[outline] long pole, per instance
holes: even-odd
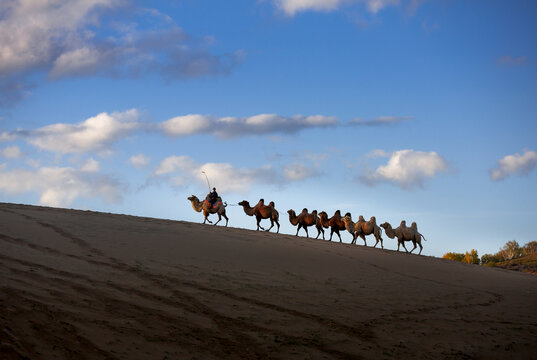
[[[203,174],[205,175],[207,182],[209,190],[210,193],[211,189],[208,177],[206,173],[204,172],[206,171],[202,171]]]

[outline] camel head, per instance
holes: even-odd
[[[391,224],[388,223],[388,222],[384,222],[386,223],[380,224],[380,228],[381,226],[382,228],[387,229],[391,228]]]
[[[188,199],[190,201],[198,200],[199,201],[197,197],[194,195],[192,195],[186,199]]]
[[[239,201],[238,205],[243,206],[245,206],[250,207],[249,202],[245,200],[244,200],[240,202]]]
[[[295,211],[291,209],[290,208],[287,212],[288,214],[294,217],[296,216]]]

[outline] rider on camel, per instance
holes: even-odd
[[[218,194],[215,187],[213,187],[213,191],[209,193],[209,203],[212,208],[218,200]]]

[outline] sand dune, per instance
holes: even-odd
[[[466,359],[536,359],[537,353],[537,276],[470,265],[429,257],[235,228],[224,228],[185,222],[100,213],[8,204],[0,204],[0,359],[211,359],[234,358],[355,359],[395,358]]]

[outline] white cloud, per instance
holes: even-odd
[[[386,7],[391,6],[398,5],[400,1],[398,0],[367,0],[365,1],[367,9],[372,13],[375,14]]]
[[[298,181],[313,177],[319,175],[319,174],[316,168],[306,166],[302,164],[292,164],[290,165],[284,166],[283,171],[284,175],[287,180],[294,181]]]
[[[159,178],[166,178],[175,186],[188,186],[194,184],[204,188],[208,185],[204,173],[208,175],[211,186],[215,186],[218,191],[226,192],[247,193],[254,184],[271,185],[280,185],[295,181],[300,181],[310,177],[319,175],[315,169],[311,169],[304,165],[290,165],[280,169],[267,165],[251,169],[247,168],[237,168],[228,163],[208,163],[202,164],[198,163],[188,156],[170,156],[162,161],[157,168],[154,175]]]
[[[279,8],[285,13],[290,16],[294,16],[297,12],[310,10],[317,11],[332,11],[337,9],[342,1],[340,0],[277,0],[276,3]]]
[[[190,135],[192,134],[205,132],[209,130],[211,126],[211,119],[203,115],[193,114],[188,115],[175,117],[166,121],[161,124],[161,127],[164,132],[169,135],[178,136]]]
[[[99,162],[93,159],[94,158],[89,158],[83,165],[82,164],[81,171],[86,172],[98,172],[100,168]]]
[[[7,142],[15,140],[17,137],[14,133],[2,132],[0,135],[0,143],[5,142]]]
[[[277,7],[288,16],[294,16],[296,13],[306,11],[324,11],[326,12],[338,10],[341,5],[356,3],[360,3],[364,4],[368,11],[375,14],[387,6],[399,5],[400,0],[274,0]]]
[[[334,117],[324,116],[320,115],[308,116],[297,115],[288,117],[272,114],[261,114],[248,117],[227,117],[219,118],[196,114],[188,114],[190,115],[174,117],[160,124],[160,128],[166,135],[173,136],[182,136],[196,134],[209,134],[224,138],[232,138],[245,135],[259,135],[275,133],[283,133],[292,134],[308,128],[319,128],[334,127],[338,125],[338,120]]]
[[[135,8],[125,12],[117,11],[112,22],[106,21],[107,11],[131,5],[129,0],[2,0],[0,4],[0,106],[9,105],[24,98],[29,92],[28,80],[36,72],[45,72],[52,78],[93,75],[135,77],[149,72],[161,74],[166,81],[185,78],[228,73],[242,60],[243,51],[221,55],[213,55],[207,49],[212,37],[197,37],[188,35],[167,16],[155,10]],[[149,31],[139,24],[151,22],[153,26]],[[122,18],[122,12],[129,15]]]
[[[114,180],[106,176],[79,170],[69,167],[44,167],[34,170],[19,170],[4,171],[0,172],[0,191],[9,194],[18,194],[32,192],[37,192],[40,197],[39,203],[43,205],[60,207],[69,205],[77,198],[81,197],[90,198],[99,197],[108,202],[119,202],[121,199],[121,185]]]
[[[448,169],[448,165],[444,158],[435,152],[425,152],[410,150],[400,150],[392,153],[386,165],[380,166],[374,171],[369,171],[364,175],[360,177],[361,181],[369,185],[374,185],[380,182],[388,182],[393,183],[404,189],[409,189],[415,187],[422,187],[424,182],[428,178],[434,178],[438,172],[444,171]],[[383,155],[381,151],[376,151],[375,156]]]
[[[139,115],[137,110],[133,109],[123,112],[117,112],[109,114],[103,112],[78,124],[55,124],[46,126],[38,129],[32,132],[28,141],[38,148],[60,153],[80,153],[92,151],[100,151],[107,150],[110,145],[115,141],[120,138],[135,130],[139,127],[138,119]]]
[[[7,147],[3,149],[0,149],[0,155],[6,158],[12,159],[19,158],[22,154],[19,147],[15,146],[10,146],[12,147]]]
[[[83,47],[69,51],[62,54],[54,61],[53,66],[49,74],[54,77],[58,77],[72,75],[76,75],[93,72],[98,67],[101,60],[101,55],[97,49],[88,47]]]
[[[84,33],[80,32],[82,28],[90,23],[92,19],[88,15],[97,8],[109,7],[117,5],[118,0],[59,0],[55,1],[13,0],[0,3],[0,12],[4,15],[0,22],[0,75],[23,69],[41,66],[53,61],[63,49],[74,47],[84,39]]]
[[[138,155],[134,155],[129,158],[129,161],[131,165],[138,169],[143,167],[147,165],[148,164],[150,159],[146,156],[142,154],[136,154]]]
[[[505,179],[509,176],[517,174],[524,175],[528,175],[530,171],[534,169],[537,163],[537,154],[535,151],[525,150],[523,154],[521,155],[517,153],[513,155],[508,155],[499,160],[497,168],[490,169],[490,177],[492,181],[497,181]]]

